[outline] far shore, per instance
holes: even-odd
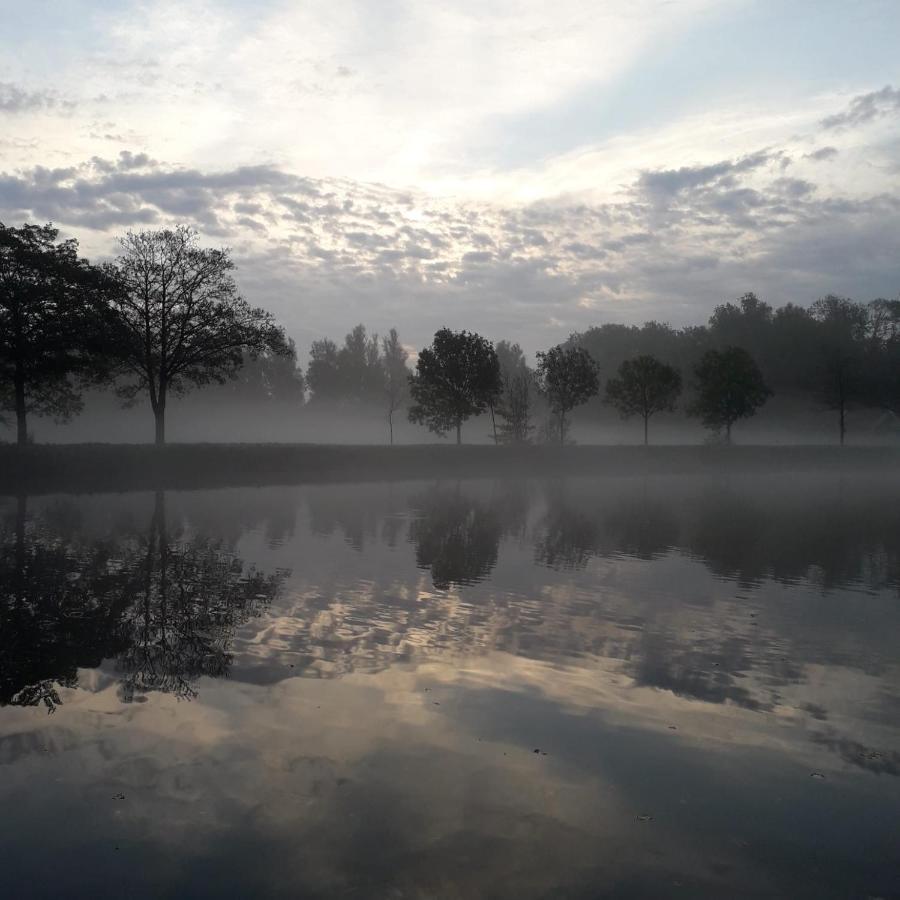
[[[61,493],[194,488],[334,482],[391,481],[442,478],[525,478],[529,477],[674,475],[743,472],[763,475],[790,472],[848,472],[900,476],[900,447],[774,446],[749,445],[715,446],[534,446],[450,445],[441,444],[380,446],[296,444],[197,444],[169,444],[165,446],[118,444],[31,445],[21,449],[13,445],[0,445],[0,494]]]

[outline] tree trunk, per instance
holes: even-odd
[[[644,446],[648,446],[648,421],[649,417],[645,413],[644,418]]]
[[[726,444],[731,444],[731,431],[732,423],[728,422],[726,426]]]
[[[392,411],[389,411],[388,417],[390,438],[390,445],[393,446],[394,441],[393,432]]]
[[[492,401],[489,406],[491,416],[493,435],[494,444],[497,445],[498,443],[497,428],[495,419],[494,406]]]
[[[17,445],[21,447],[26,445],[28,441],[24,376],[19,370],[14,377],[15,405],[17,428]]]
[[[159,406],[155,411],[155,443],[157,446],[161,446],[165,444],[165,406]]]
[[[845,405],[843,399],[841,399],[839,407],[839,422],[840,442],[840,446],[844,446],[846,429],[845,424]]]
[[[456,427],[456,441],[457,445],[461,445],[461,420],[457,420]]]

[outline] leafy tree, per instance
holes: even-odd
[[[343,400],[358,405],[370,403],[380,403],[383,390],[383,369],[381,364],[379,342],[377,334],[368,336],[364,324],[359,324],[346,336],[344,346],[338,351],[337,364]]]
[[[410,389],[413,405],[408,412],[410,421],[425,424],[431,431],[443,437],[452,427],[456,430],[457,444],[461,443],[461,424],[470,417],[484,412],[492,398],[498,393],[500,385],[500,372],[497,354],[489,341],[479,335],[466,331],[454,332],[444,327],[435,334],[432,346],[423,349],[419,354],[415,373],[410,380]]]
[[[530,441],[534,426],[531,422],[531,415],[533,404],[534,377],[532,372],[526,369],[503,375],[503,383],[497,402],[497,413],[502,420],[499,429],[499,443],[525,444]]]
[[[759,364],[765,375],[769,375],[769,361],[772,345],[773,311],[770,305],[762,301],[754,293],[750,292],[740,297],[736,304],[728,303],[717,306],[710,318],[708,329],[710,339],[714,347],[738,346],[748,351]]]
[[[494,410],[501,420],[499,427],[496,431],[496,440],[500,443],[528,443],[534,428],[531,419],[533,410],[535,389],[533,372],[527,365],[524,354],[519,344],[503,340],[496,345],[501,377],[501,387],[494,403]]]
[[[618,371],[618,377],[610,380],[606,388],[606,401],[615,407],[625,419],[637,415],[642,416],[644,425],[644,445],[648,444],[648,421],[655,412],[673,411],[682,388],[681,376],[676,369],[663,363],[651,356],[645,355],[622,363]]]
[[[381,365],[383,369],[383,381],[391,446],[394,442],[393,433],[393,414],[406,400],[409,390],[409,372],[407,367],[408,353],[399,340],[397,329],[392,328],[387,337],[382,338],[382,348]]]
[[[559,440],[562,445],[565,441],[567,427],[566,416],[570,411],[596,395],[599,389],[598,367],[588,352],[581,347],[559,345],[546,351],[538,352],[536,378],[540,390],[547,397],[551,411],[557,417]]]
[[[868,377],[867,396],[872,404],[900,416],[900,299],[892,300],[878,299],[869,304],[869,329],[870,359],[867,368]]]
[[[830,295],[816,301],[810,308],[811,315],[818,324],[817,343],[818,356],[817,379],[818,394],[826,406],[838,413],[839,436],[841,446],[845,442],[847,410],[851,405],[863,399],[865,392],[865,344],[869,323],[868,311],[866,307],[849,299]]]
[[[287,355],[289,351],[284,334],[265,310],[251,307],[239,294],[231,274],[235,266],[226,249],[201,249],[196,231],[182,225],[174,229],[128,233],[120,242],[122,252],[114,265],[122,288],[113,299],[120,322],[120,352],[125,373],[133,379],[119,389],[120,394],[132,403],[140,392],[148,392],[155,420],[155,437],[157,445],[165,444],[165,414],[168,396],[186,393],[190,387],[216,382],[223,383],[236,375],[246,353],[253,357],[267,351]]]
[[[304,404],[304,373],[296,366],[296,346],[293,339],[287,339],[285,349],[278,352],[266,350],[256,356],[244,350],[242,363],[234,379],[223,391],[228,403],[235,403],[285,407],[289,409],[296,409]]]
[[[327,338],[313,341],[310,350],[310,361],[307,369],[306,382],[312,394],[311,401],[317,403],[335,403],[340,399],[342,392],[341,376],[338,358],[338,348],[335,342]]]
[[[0,225],[0,408],[15,411],[18,445],[27,443],[27,417],[29,413],[65,420],[81,409],[80,385],[86,380],[99,379],[107,373],[109,358],[103,351],[105,334],[110,320],[108,301],[114,285],[106,273],[78,256],[78,243],[74,239],[58,242],[58,230],[51,225],[24,225],[20,228]]]
[[[723,350],[708,350],[695,369],[697,396],[688,413],[700,417],[704,425],[716,431],[725,429],[726,441],[730,443],[732,425],[740,419],[752,416],[772,394],[754,360],[747,351],[739,347],[728,347]]]

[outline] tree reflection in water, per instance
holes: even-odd
[[[115,539],[89,540],[53,527],[52,515],[29,522],[26,497],[18,497],[13,528],[5,523],[0,551],[0,705],[44,706],[51,712],[62,702],[58,687],[76,687],[80,668],[98,668],[104,659],[115,658],[122,676],[121,695],[126,702],[147,691],[168,691],[187,698],[196,695],[195,683],[201,676],[224,676],[231,662],[230,644],[236,629],[269,604],[279,588],[284,573],[266,575],[244,565],[217,542],[199,536],[187,541],[171,541],[166,524],[164,493],[157,492],[149,529],[143,534],[118,534]]]

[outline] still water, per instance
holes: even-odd
[[[312,897],[369,898],[900,897],[900,480],[792,475],[766,478],[657,478],[393,483],[0,499],[0,892],[5,897]]]

